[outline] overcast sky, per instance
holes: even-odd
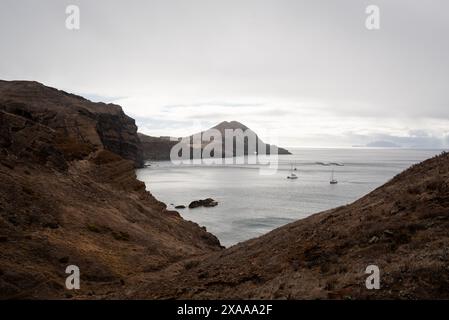
[[[0,0],[0,78],[8,80],[19,79],[33,80],[90,98],[120,104],[128,114],[135,118],[142,132],[154,135],[184,136],[225,120],[238,120],[258,132],[265,140],[287,146],[347,146],[385,140],[406,146],[445,147],[449,145],[449,0],[338,0],[290,0],[160,0],[130,1],[98,0],[72,1],[52,0]],[[80,30],[67,30],[65,7],[70,4],[79,5],[81,17]],[[369,30],[365,28],[366,8],[370,3],[380,7],[380,30]]]

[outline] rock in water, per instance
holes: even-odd
[[[206,198],[208,199],[201,200],[197,200],[193,201],[189,204],[189,208],[191,209],[196,208],[201,206],[206,207],[213,207],[218,205],[218,202],[211,198]]]

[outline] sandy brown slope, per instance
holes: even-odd
[[[16,106],[14,114],[0,110],[0,299],[23,298],[106,298],[113,293],[123,297],[129,289],[130,283],[128,279],[131,275],[142,274],[150,279],[160,270],[180,260],[221,250],[218,240],[194,223],[185,221],[175,212],[167,211],[165,206],[145,190],[145,185],[136,179],[133,162],[122,158],[101,146],[93,146],[90,141],[77,138],[63,130],[55,129],[32,119],[42,119],[43,113],[36,117],[31,108]],[[69,291],[65,289],[65,267],[72,264],[77,265],[81,272],[81,291]],[[27,110],[28,114],[22,116],[19,110]]]
[[[413,167],[397,176],[393,180],[352,204],[317,214],[282,227],[256,239],[247,241],[225,250],[179,266],[177,275],[169,281],[141,285],[129,296],[145,298],[263,298],[271,299],[360,298],[449,298],[449,154],[443,154]],[[364,269],[371,264],[379,265],[381,272],[381,290],[366,290]]]

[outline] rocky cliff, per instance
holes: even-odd
[[[0,81],[0,109],[8,113],[18,115],[26,119],[53,129],[74,141],[84,144],[91,150],[103,148],[132,161],[136,167],[141,167],[143,163],[143,156],[140,141],[137,135],[137,128],[134,120],[126,115],[120,106],[112,104],[94,103],[82,97],[67,93],[63,91],[48,87],[36,82],[24,81]]]
[[[34,83],[1,82],[0,139],[0,299],[21,298],[108,298],[112,293],[123,295],[130,290],[130,276],[141,275],[155,280],[160,277],[160,271],[170,275],[169,266],[179,261],[221,250],[218,240],[196,224],[182,219],[177,212],[166,210],[166,206],[145,190],[145,185],[136,179],[134,167],[138,161],[137,147],[134,123],[116,106],[91,103],[81,98]],[[70,291],[65,288],[65,268],[69,265],[79,266],[81,274],[81,290]],[[116,121],[116,128],[108,121]]]

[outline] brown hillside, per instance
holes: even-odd
[[[132,162],[102,148],[96,148],[90,139],[83,143],[79,136],[74,137],[75,127],[63,127],[70,121],[78,122],[65,113],[60,123],[56,123],[57,116],[51,120],[52,127],[44,125],[47,112],[26,104],[25,98],[24,105],[16,105],[13,113],[0,111],[0,299],[19,298],[90,298],[108,297],[112,292],[126,293],[129,289],[129,279],[132,274],[143,274],[150,278],[160,270],[180,260],[212,252],[221,249],[217,239],[194,223],[185,221],[175,212],[167,211],[165,206],[145,190],[145,185],[136,179]],[[65,268],[72,264],[77,265],[81,272],[82,285],[80,291],[69,291],[65,289]],[[104,134],[99,127],[92,137]],[[83,138],[85,132],[80,128]]]

